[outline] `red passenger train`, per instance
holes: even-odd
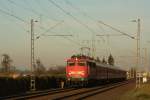
[[[72,56],[71,58],[67,60],[66,72],[67,84],[69,85],[74,84],[78,85],[87,86],[89,84],[102,83],[106,82],[121,81],[126,79],[126,71],[120,69],[115,67],[115,66],[110,65],[106,64],[103,64],[89,57],[85,56]]]

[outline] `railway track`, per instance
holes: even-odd
[[[33,100],[77,100],[86,99],[88,97],[93,96],[100,93],[111,90],[112,89],[116,88],[120,86],[128,84],[130,82],[132,82],[130,80],[128,81],[121,82],[108,84],[106,85],[100,86],[89,88],[85,88],[75,89],[71,91],[64,92],[60,92],[56,94],[51,94],[35,98],[30,99]]]
[[[128,81],[120,82],[111,84],[103,85],[95,87],[89,88],[71,88],[59,89],[55,89],[43,91],[32,92],[24,94],[16,95],[3,98],[0,98],[0,99],[13,100],[31,99],[38,100],[42,100],[42,97],[44,97],[50,100],[79,100],[84,99],[91,96],[107,91],[111,90],[109,89],[113,89],[115,88],[129,83],[130,82],[132,81],[130,80]]]
[[[0,97],[0,100],[2,99],[9,100],[17,100],[28,99],[42,96],[52,94],[50,95],[55,94],[57,94],[58,93],[72,91],[76,89],[77,88],[67,88],[63,89],[54,89],[42,91],[29,92],[21,94],[15,95],[4,97]]]
[[[76,93],[72,92],[70,95],[70,93],[65,95],[55,96],[51,96],[50,100],[79,100],[86,99],[88,97],[93,96],[100,93],[111,90],[112,89],[116,88],[129,83],[129,81],[124,81],[126,82],[122,82],[111,84],[109,84],[102,86],[91,88],[81,90],[83,91],[74,92]]]

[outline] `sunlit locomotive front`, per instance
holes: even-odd
[[[89,74],[88,70],[87,61],[85,58],[81,58],[73,57],[67,60],[66,72],[67,82],[69,85],[82,85],[82,86],[86,84],[88,76],[88,72]]]

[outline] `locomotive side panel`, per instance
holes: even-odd
[[[97,74],[96,78],[99,80],[106,80],[107,78],[107,68],[99,66],[97,66]]]
[[[95,77],[97,74],[96,64],[93,62],[91,62],[87,61],[87,65],[89,69],[89,74],[88,78],[91,79],[95,79]]]

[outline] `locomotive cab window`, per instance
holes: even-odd
[[[75,62],[67,62],[67,65],[70,66],[75,66]]]
[[[86,66],[86,63],[84,62],[78,62],[78,66]]]

